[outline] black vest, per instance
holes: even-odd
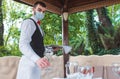
[[[44,55],[45,47],[44,49],[43,37],[40,31],[36,22],[31,18],[30,18],[34,23],[36,27],[36,29],[33,35],[32,36],[32,42],[31,40],[30,44],[32,48],[35,52],[35,53],[41,57],[45,56]]]

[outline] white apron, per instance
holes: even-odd
[[[17,74],[17,78],[15,79],[41,79],[40,76],[40,68],[31,60],[25,56],[22,56],[20,60]]]

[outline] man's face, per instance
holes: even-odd
[[[34,15],[36,11],[42,12],[45,13],[46,9],[47,8],[40,6],[42,5],[37,5],[34,9],[33,7]]]

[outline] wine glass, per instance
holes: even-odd
[[[113,63],[112,66],[112,70],[115,75],[119,77],[119,79],[120,79],[120,62],[116,63]]]
[[[44,56],[50,63],[52,61],[53,49],[52,47],[46,47],[44,55]],[[51,70],[53,68],[50,66],[45,69],[47,70]]]
[[[72,62],[67,62],[66,66],[65,64],[66,69],[66,73],[67,79],[77,79],[78,74],[77,69],[78,71],[78,62],[74,61]]]
[[[78,69],[79,75],[79,79],[92,79],[94,71],[94,67],[90,66],[79,66]]]

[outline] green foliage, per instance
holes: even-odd
[[[86,12],[86,17],[87,15],[86,20],[87,18],[86,22],[87,20],[86,25],[86,26],[88,34],[88,40],[91,48],[93,52],[93,54],[97,54],[97,52],[98,52],[100,47],[99,40],[98,38],[100,37],[96,35],[99,33],[97,33],[94,23],[93,10],[90,10]]]
[[[69,39],[72,39],[74,36],[76,38],[82,35],[83,33],[85,35],[86,28],[85,27],[85,19],[82,18],[85,18],[85,12],[80,12],[82,13],[75,13],[70,15],[69,18]]]
[[[9,55],[10,52],[3,46],[0,46],[0,57]]]
[[[99,51],[97,55],[102,55],[109,54],[116,55],[120,54],[120,47],[116,48],[113,48],[108,50],[102,49]]]
[[[79,55],[87,53],[86,52],[86,50],[89,50],[90,49],[88,45],[88,41],[86,37],[87,35],[86,31],[87,31],[85,26],[86,20],[85,21],[86,16],[85,12],[80,12],[72,14],[69,16],[69,46],[70,44],[73,48],[73,49],[70,54],[72,55],[76,55],[74,56]],[[89,53],[90,55],[90,52]]]
[[[5,46],[0,46],[0,57],[2,57],[2,56],[11,56],[11,55],[14,55],[14,56],[21,56],[21,54],[20,51],[18,51],[18,47],[17,47],[18,46],[18,44],[15,45],[13,46],[12,44],[10,47],[9,46],[5,47]],[[12,47],[10,48],[10,47]],[[8,48],[9,47],[9,48]],[[17,48],[16,47],[17,47]]]
[[[3,13],[2,6],[2,0],[0,2],[0,46],[3,46],[3,41],[4,43],[3,36],[3,27],[4,29],[3,22],[3,15],[2,11]]]
[[[27,6],[19,3],[17,3],[11,0],[3,0],[3,4],[2,6],[4,15],[3,13],[4,20],[3,18],[5,27],[4,34],[4,46],[2,47],[0,47],[0,56],[13,55],[17,56],[21,56],[21,53],[20,53],[18,45],[20,33],[20,29],[17,27],[20,26],[21,18],[23,18],[22,21],[24,18],[28,18],[31,14],[29,14],[25,11],[28,10],[29,12],[30,7]]]
[[[47,11],[44,19],[43,21],[42,19],[42,23],[41,26],[45,33],[44,43],[47,45],[52,44],[56,44],[57,39],[58,40],[58,44],[61,45],[62,44],[62,40],[61,33],[62,35],[61,30],[62,30],[61,21],[61,17],[58,15],[48,12]]]
[[[19,38],[20,34],[20,33],[17,27],[12,27],[10,28],[9,29],[9,35],[5,37],[5,42],[4,46],[0,47],[0,56],[8,56],[12,55],[17,56],[21,56],[21,54],[19,50],[18,43]]]
[[[120,22],[120,15],[119,17],[120,9],[120,4],[115,4],[117,5],[114,5],[107,7],[109,14],[108,14],[112,21],[112,23],[114,27],[115,28],[119,26]]]
[[[118,52],[120,51],[119,48],[120,47],[107,50],[98,46],[103,43],[97,40],[100,40],[96,30],[97,28],[94,24],[94,22],[98,16],[97,13],[91,16],[87,22],[86,20],[86,13],[84,12],[77,12],[79,13],[70,14],[69,17],[69,45],[73,47],[72,51],[70,54],[75,56],[76,55],[87,55],[96,54],[100,55],[109,54],[119,54]],[[3,11],[3,15],[5,27],[4,38],[4,47],[0,47],[0,56],[10,55],[14,55],[21,56],[18,45],[20,33],[20,30],[18,26],[20,26],[21,22],[25,19],[30,17],[32,12],[31,7],[27,6],[23,4],[18,3],[12,0],[3,0],[3,6],[2,4]],[[42,20],[42,22],[41,26],[45,33],[45,36],[44,41],[45,45],[55,44],[62,45],[62,24],[61,15],[54,14],[49,12],[46,12],[46,14],[44,20]],[[109,17],[112,18],[112,22],[114,26],[115,30],[119,31],[118,28],[117,28],[120,23],[120,19],[119,14],[120,5],[112,5],[114,6],[107,7],[107,8],[109,12]],[[57,52],[56,55],[62,55],[62,51],[61,50]],[[114,38],[113,40],[117,42],[118,42],[119,39],[117,37],[116,40]],[[106,33],[105,37],[106,36],[105,38],[112,38],[107,35]],[[115,37],[120,34],[117,32],[114,34],[116,35]],[[104,30],[107,34],[107,30],[105,29]],[[89,43],[91,42],[89,40],[93,41],[93,43]],[[87,27],[86,22],[88,25]],[[90,31],[87,30],[90,29]],[[92,38],[87,38],[90,37]],[[89,26],[90,24],[90,28]]]

